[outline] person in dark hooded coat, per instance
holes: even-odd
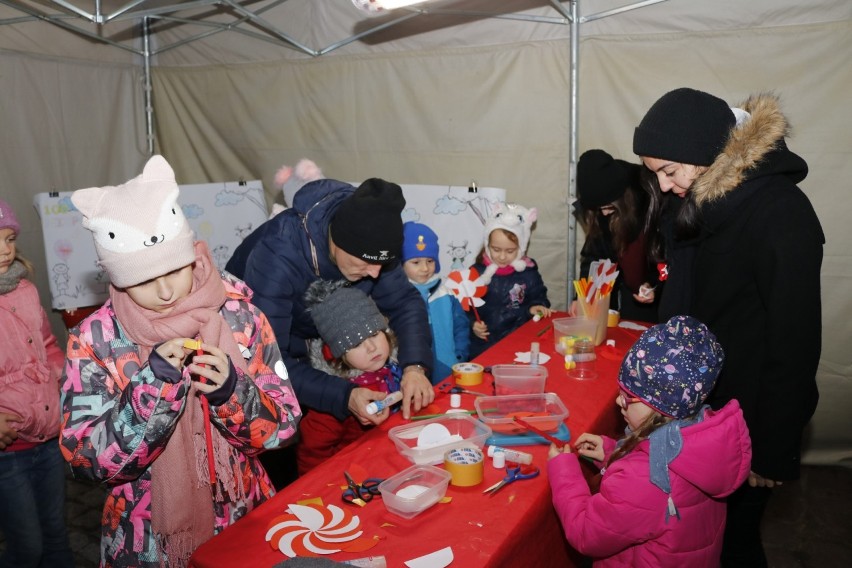
[[[820,271],[825,237],[813,207],[797,184],[807,177],[807,162],[786,147],[789,124],[781,109],[777,96],[758,93],[734,108],[713,95],[684,87],[665,94],[652,106],[635,130],[633,147],[648,169],[656,174],[660,189],[681,196],[695,207],[694,221],[698,234],[692,273],[691,315],[706,323],[724,347],[728,359],[708,402],[718,409],[734,398],[741,404],[753,443],[752,470],[746,483],[729,498],[722,566],[767,566],[760,538],[760,521],[774,485],[798,478],[803,430],[816,409],[818,393],[815,377],[821,350]]]

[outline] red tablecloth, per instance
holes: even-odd
[[[575,566],[581,558],[567,544],[552,505],[545,465],[548,445],[517,447],[534,455],[534,462],[542,471],[540,476],[508,485],[493,496],[484,496],[481,490],[500,480],[505,471],[494,469],[486,458],[484,483],[461,489],[450,484],[447,495],[452,501],[437,504],[409,521],[388,512],[378,497],[362,509],[344,505],[360,517],[365,536],[377,536],[380,542],[372,549],[359,553],[338,553],[327,557],[340,561],[370,556],[385,556],[388,568],[402,567],[406,561],[451,545],[455,559],[452,566],[467,567],[533,566]],[[341,505],[341,486],[345,484],[343,470],[359,468],[371,477],[388,478],[413,464],[398,453],[386,431],[405,422],[398,413],[323,464],[285,488],[272,499],[197,549],[189,564],[196,568],[212,568],[236,566],[268,568],[288,558],[268,544],[264,537],[270,521],[284,512],[290,504],[319,496],[324,503]],[[551,320],[527,323],[476,360],[483,365],[512,363],[516,352],[529,351],[531,341],[540,341],[542,353],[550,354],[546,391],[557,393],[570,412],[566,422],[573,439],[585,431],[619,436],[624,426],[615,403],[617,369],[625,352],[639,336],[639,331],[610,328],[607,337],[616,341],[615,348],[602,346],[597,348],[599,377],[588,382],[567,378],[562,357],[554,351]],[[486,375],[485,383],[469,389],[491,394],[491,375]],[[439,394],[434,403],[442,409],[449,408],[449,395]],[[462,394],[462,408],[474,409],[473,396]],[[590,464],[587,468],[590,478],[595,473]]]

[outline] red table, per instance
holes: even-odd
[[[379,498],[364,507],[350,510],[359,516],[365,536],[377,536],[380,542],[367,552],[352,553],[341,552],[327,557],[339,561],[371,556],[385,556],[388,568],[402,567],[406,561],[451,545],[455,559],[452,566],[465,567],[534,566],[541,567],[578,565],[580,557],[565,541],[561,526],[553,509],[545,465],[548,445],[517,447],[534,455],[534,462],[542,471],[540,476],[508,485],[492,497],[482,495],[482,490],[501,479],[505,471],[494,469],[486,458],[484,483],[461,489],[450,484],[447,494],[451,502],[437,504],[409,521],[388,512]],[[213,568],[232,566],[268,568],[288,558],[263,540],[270,521],[284,512],[290,504],[319,496],[325,504],[340,504],[344,470],[359,466],[372,477],[388,478],[413,464],[399,454],[387,434],[388,429],[406,422],[397,413],[329,460],[285,488],[272,499],[197,549],[189,564],[196,568]],[[597,347],[599,377],[588,382],[567,378],[562,357],[554,351],[551,319],[538,322],[528,322],[476,360],[484,366],[513,362],[516,352],[529,351],[531,341],[540,341],[542,353],[550,354],[546,391],[557,393],[570,412],[566,422],[573,439],[585,432],[601,433],[617,437],[623,432],[624,424],[614,400],[617,394],[616,375],[622,356],[642,332],[610,327],[607,338],[616,340],[616,347]],[[487,375],[483,384],[469,389],[491,394],[491,376]],[[434,403],[442,409],[449,409],[449,395],[439,394]],[[462,394],[462,408],[474,409],[473,396]],[[590,464],[587,468],[590,478],[596,473]]]

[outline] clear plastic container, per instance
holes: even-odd
[[[568,410],[556,393],[535,394],[485,397],[478,397],[474,402],[476,410],[480,420],[491,428],[493,432],[503,434],[518,434],[527,431],[524,427],[514,422],[514,416],[520,418],[541,430],[548,433],[555,433],[568,416]]]
[[[555,349],[559,353],[564,355],[573,353],[573,347],[576,341],[585,339],[594,342],[596,337],[597,321],[588,319],[584,317],[572,317],[568,318],[560,318],[553,320],[554,338]]]
[[[483,449],[486,439],[492,435],[491,428],[482,422],[466,414],[447,414],[441,417],[393,427],[389,430],[388,435],[395,445],[399,453],[417,465],[433,465],[442,464],[445,452],[451,449],[474,446]],[[433,424],[444,426],[452,438],[443,443],[422,447],[418,447],[418,439],[426,427],[434,429]]]
[[[378,488],[382,496],[383,502],[388,511],[406,519],[412,518],[440,501],[445,495],[452,475],[445,470],[429,465],[414,465],[381,482]]]
[[[495,393],[499,396],[525,394],[539,394],[544,392],[547,376],[547,369],[541,366],[536,366],[499,364],[493,366],[491,371],[495,381]]]

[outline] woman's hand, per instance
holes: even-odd
[[[748,482],[751,487],[764,487],[771,488],[783,485],[783,482],[769,479],[763,477],[753,471],[750,471],[748,479]]]
[[[648,304],[653,303],[655,298],[655,287],[652,287],[647,281],[640,286],[638,293],[633,294],[633,298],[639,303]]]
[[[200,379],[196,383],[197,390],[207,394],[217,391],[226,381],[230,372],[230,363],[227,356],[222,350],[215,346],[204,343],[201,343],[202,354],[196,354],[192,359],[191,363],[187,367],[190,373]],[[206,379],[206,383],[201,381],[200,377]]]
[[[597,435],[586,433],[579,436],[575,445],[578,454],[593,459],[598,462],[603,461],[605,454],[604,456],[603,438]]]
[[[481,321],[477,321],[473,323],[472,329],[475,336],[484,341],[487,341],[489,334],[487,325]]]

